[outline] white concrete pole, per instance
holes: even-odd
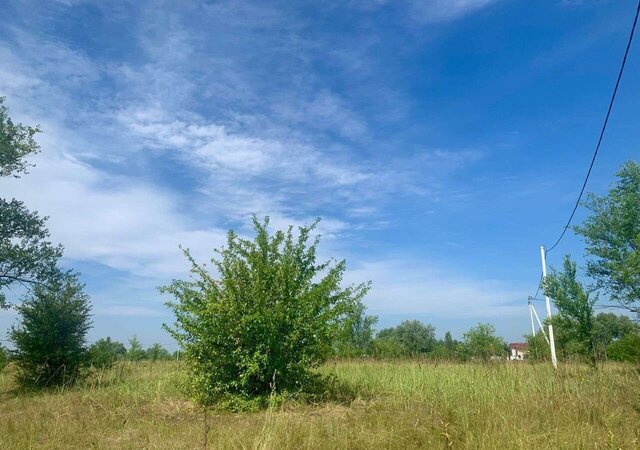
[[[548,328],[549,338],[549,342],[551,354],[552,363],[555,369],[557,367],[557,361],[555,345],[553,327],[551,323],[549,323]],[[547,273],[546,262],[546,254],[544,246],[541,246],[540,249],[541,253],[542,273],[543,277],[543,281],[546,280]],[[548,295],[547,296],[545,290],[545,298],[546,304],[547,318],[550,320],[552,316],[551,313],[551,308],[550,299]]]
[[[533,306],[532,305],[531,297],[529,297],[529,307],[531,326],[532,332],[532,336],[535,336],[536,334],[534,322],[533,312],[532,309]]]
[[[531,310],[533,313],[535,317],[541,331],[542,332],[546,342],[549,344],[549,340],[545,331],[544,328],[543,324],[541,322],[533,304],[531,306]]]

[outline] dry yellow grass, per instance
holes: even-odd
[[[334,374],[359,395],[344,403],[329,402],[317,405],[289,402],[278,408],[254,413],[224,413],[209,411],[206,415],[183,396],[177,386],[181,376],[176,362],[127,364],[92,378],[82,386],[64,390],[27,393],[16,389],[9,370],[0,375],[0,449],[59,448],[149,448],[176,449],[207,448],[287,449],[312,448],[494,448],[498,449],[541,448],[640,448],[640,374],[635,367],[609,364],[596,371],[580,365],[563,366],[556,374],[548,366],[532,364],[468,365],[404,362],[343,362],[328,364],[321,371]]]

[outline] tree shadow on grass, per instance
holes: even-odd
[[[288,390],[276,391],[266,394],[249,396],[233,394],[224,395],[212,402],[203,406],[208,409],[224,412],[257,412],[268,409],[286,409],[292,407],[298,407],[302,405],[317,406],[328,404],[336,404],[348,406],[357,399],[369,398],[372,394],[361,387],[341,380],[333,374],[327,375],[316,374],[308,380],[302,388],[294,391]]]

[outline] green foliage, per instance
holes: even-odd
[[[8,362],[8,353],[6,349],[4,347],[0,346],[0,372],[7,366]]]
[[[544,281],[544,289],[546,294],[553,299],[558,312],[554,329],[561,329],[566,339],[574,341],[578,346],[578,352],[589,357],[594,364],[596,360],[596,351],[594,311],[594,306],[597,300],[597,296],[592,296],[576,278],[577,272],[576,263],[571,261],[568,255],[564,257],[563,272],[553,271]]]
[[[24,207],[23,203],[16,200],[7,201],[0,198],[0,288],[7,287],[14,283],[25,283],[30,284],[41,283],[55,275],[57,271],[56,267],[57,261],[62,256],[62,246],[53,246],[48,240],[49,233],[45,226],[45,218],[40,218],[37,213],[30,212]],[[6,306],[6,296],[0,291],[0,307]]]
[[[409,355],[406,349],[399,341],[393,339],[377,337],[372,342],[371,350],[371,354],[375,357],[380,358],[392,358],[405,357]]]
[[[140,361],[146,359],[147,353],[143,348],[140,342],[135,335],[129,340],[130,347],[126,353],[126,358],[131,361]]]
[[[65,385],[75,382],[82,374],[81,370],[88,362],[86,343],[86,333],[91,326],[89,297],[83,292],[83,286],[78,280],[77,275],[68,274],[60,274],[47,285],[36,285],[31,295],[16,308],[20,316],[20,324],[11,328],[9,335],[16,348],[14,355],[18,368],[17,381],[24,386],[38,386]]]
[[[450,332],[446,331],[443,341],[438,341],[430,356],[437,359],[447,359],[451,360],[460,358],[459,351],[460,346],[461,348],[461,343],[453,338]]]
[[[495,329],[493,325],[485,323],[481,323],[472,328],[463,335],[462,349],[465,357],[479,359],[486,362],[494,356],[503,357],[507,355],[507,345],[503,339],[495,335]]]
[[[611,344],[608,349],[608,357],[614,360],[631,362],[640,363],[640,335],[633,333],[629,333],[617,341]]]
[[[360,357],[371,353],[371,346],[373,341],[374,327],[378,319],[376,316],[371,316],[366,314],[366,306],[362,303],[354,305],[353,310],[346,317],[340,334],[334,345],[334,351],[336,356],[345,357]]]
[[[21,124],[14,124],[9,116],[7,107],[4,105],[5,97],[0,97],[0,177],[9,176],[19,177],[23,173],[27,173],[27,169],[30,165],[23,159],[28,155],[38,153],[39,147],[34,137],[40,131],[39,127],[35,127],[25,126]]]
[[[640,314],[640,167],[635,161],[628,161],[617,174],[618,180],[607,196],[601,197],[590,194],[584,204],[592,213],[581,226],[576,226],[575,231],[584,237],[587,246],[586,251],[589,258],[587,266],[587,274],[595,280],[598,288],[602,288],[608,295],[611,300],[635,312]]]
[[[267,232],[268,218],[260,223],[254,216],[253,224],[256,235],[254,240],[241,239],[232,231],[228,232],[227,247],[218,251],[219,258],[212,260],[220,277],[217,281],[203,266],[197,264],[186,250],[185,254],[192,264],[193,281],[176,281],[161,290],[173,295],[177,301],[168,303],[176,315],[176,325],[166,328],[182,347],[182,355],[189,371],[192,395],[202,403],[215,402],[226,396],[248,397],[265,395],[271,392],[299,392],[315,382],[312,369],[319,366],[332,352],[332,346],[344,329],[345,320],[352,316],[368,289],[368,283],[341,288],[345,261],[316,264],[317,237],[310,243],[310,234],[316,226],[300,227],[296,239],[291,226],[286,232],[278,231],[272,236]]]
[[[405,353],[415,355],[427,353],[433,350],[437,341],[435,337],[435,328],[431,325],[426,325],[417,320],[406,320],[396,327],[381,330],[378,334],[379,339],[393,341],[401,345],[404,349]]]
[[[455,358],[455,352],[450,352],[442,341],[438,341],[431,352],[427,355],[431,358],[439,360],[450,360]]]
[[[48,241],[49,233],[45,226],[45,218],[40,218],[36,212],[30,212],[21,201],[0,198],[0,308],[7,308],[6,294],[1,291],[14,283],[27,284],[42,283],[56,274],[56,262],[62,256],[62,247],[53,245]],[[20,173],[26,173],[29,166],[22,158],[39,150],[34,138],[39,129],[13,123],[7,114],[7,108],[3,105],[4,97],[0,97],[0,177],[9,176],[19,177]]]
[[[627,316],[623,315],[618,315],[611,313],[601,313],[594,317],[594,333],[598,357],[601,359],[606,359],[608,346],[630,333],[639,333],[640,327]]]
[[[455,353],[456,348],[459,342],[452,338],[451,332],[447,331],[445,334],[444,341],[444,346],[448,352],[452,355]]]
[[[547,325],[551,323],[554,329],[554,336],[557,358],[566,361],[581,361],[586,357],[591,357],[591,355],[586,349],[584,343],[580,341],[578,336],[571,323],[567,323],[560,315],[556,314],[550,320],[545,318],[545,330],[548,330]]]
[[[171,359],[171,354],[164,348],[158,343],[154,343],[153,345],[146,350],[146,359],[151,360],[149,361],[155,362],[159,360],[166,360]]]
[[[546,339],[544,335],[540,330],[535,335],[531,334],[526,335],[525,337],[527,344],[527,358],[533,360],[550,360],[550,351],[549,344]]]
[[[89,359],[91,366],[102,369],[112,367],[116,360],[123,359],[126,354],[126,348],[121,342],[113,341],[108,337],[105,339],[100,339],[90,346],[89,351]]]

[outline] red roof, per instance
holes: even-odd
[[[512,349],[520,350],[524,350],[527,348],[528,344],[526,343],[509,343],[509,348]]]

